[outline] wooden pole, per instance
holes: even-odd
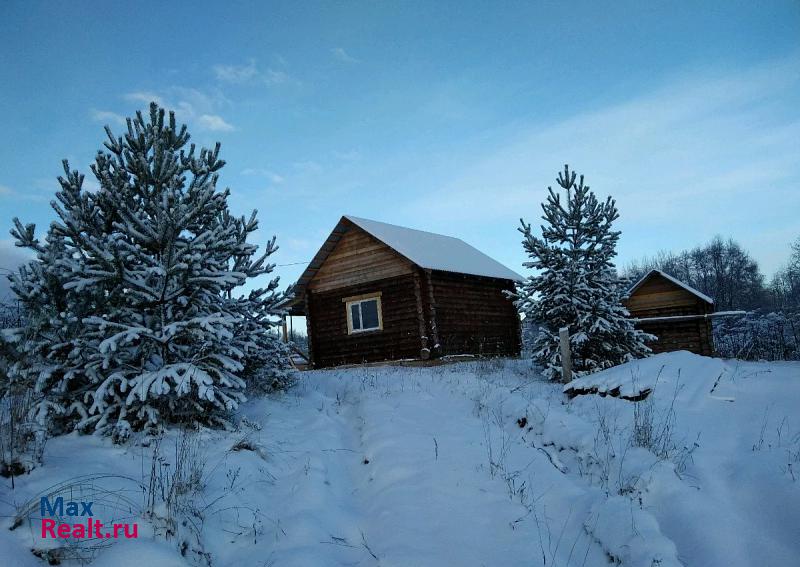
[[[287,322],[286,317],[285,315],[282,319],[283,342],[288,344],[287,327]]]
[[[313,368],[315,365],[313,346],[314,335],[313,326],[313,321],[311,317],[311,291],[306,289],[304,300],[305,313],[307,336],[307,358],[309,362],[309,368]]]
[[[416,269],[413,274],[415,299],[416,303],[417,316],[419,331],[421,342],[420,358],[423,360],[429,359],[431,355],[431,350],[428,346],[429,342],[427,335],[423,309],[420,279],[419,273]]]
[[[559,337],[562,365],[562,383],[569,383],[572,379],[572,370],[571,353],[569,339],[569,331],[568,327],[559,328]]]

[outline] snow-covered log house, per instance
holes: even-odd
[[[681,281],[660,270],[651,270],[629,289],[626,305],[632,317],[637,320],[636,326],[646,332],[657,336],[659,340],[648,343],[654,353],[684,350],[706,356],[712,356],[714,352],[711,317],[714,310],[714,303],[713,299]]]
[[[460,239],[351,216],[343,216],[298,280],[293,297],[283,306],[291,316],[306,316],[310,363],[316,368],[367,362],[428,359],[451,355],[518,355],[520,350],[520,321],[518,312],[507,294],[522,277]]]

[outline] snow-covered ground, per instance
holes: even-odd
[[[180,565],[189,564],[289,566],[376,565],[386,566],[607,565],[610,560],[633,566],[703,565],[710,566],[795,565],[800,554],[800,363],[749,363],[705,358],[685,353],[670,353],[631,363],[583,379],[573,387],[605,391],[654,391],[644,402],[587,394],[567,401],[561,386],[541,380],[527,361],[483,361],[428,368],[365,368],[301,373],[297,385],[280,396],[250,400],[240,412],[237,431],[205,431],[188,440],[175,431],[161,442],[157,466],[163,479],[179,462],[198,473],[196,492],[185,497],[175,536],[165,539],[167,509],[156,507],[155,529],[141,515],[146,506],[142,485],[151,485],[154,443],[121,447],[98,437],[70,435],[48,441],[43,466],[16,480],[14,490],[4,478],[0,498],[2,565],[42,565],[29,550],[47,546],[39,537],[39,497],[61,482],[60,494],[96,499],[95,516],[139,522],[139,539],[121,540],[93,552],[95,565]],[[33,503],[16,530],[8,530],[24,503]],[[183,459],[175,458],[182,439],[188,449]],[[177,550],[185,540],[185,558]]]

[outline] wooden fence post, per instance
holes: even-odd
[[[560,348],[562,363],[562,383],[569,383],[572,379],[572,372],[571,353],[569,339],[569,331],[568,327],[559,328],[559,336]]]

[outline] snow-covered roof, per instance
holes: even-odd
[[[341,239],[354,225],[377,239],[414,264],[424,269],[438,270],[487,277],[517,281],[523,281],[523,277],[460,239],[433,233],[352,216],[344,215],[299,278],[294,288],[293,294],[281,303],[280,307],[287,310],[292,315],[305,315],[304,299],[306,287],[316,274]]]
[[[653,269],[642,277],[638,282],[631,287],[628,293],[632,294],[650,277],[655,274],[657,274],[661,276],[701,299],[711,304],[714,304],[714,300],[701,292],[668,274],[660,270]]]
[[[518,281],[523,281],[523,277],[462,240],[457,238],[352,216],[346,215],[344,217],[418,266],[427,269],[437,270]]]

